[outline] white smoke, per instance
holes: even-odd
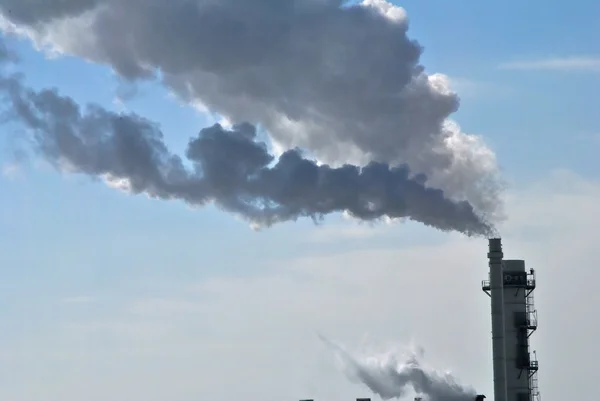
[[[350,380],[362,383],[384,400],[404,398],[412,392],[421,397],[426,401],[473,401],[477,394],[473,388],[462,384],[450,373],[437,371],[425,365],[422,361],[424,354],[422,349],[413,350],[409,349],[404,352],[394,350],[376,355],[366,356],[355,356],[340,345],[333,342],[322,336],[318,337],[336,354],[346,374]]]
[[[429,187],[442,190],[449,199],[468,202],[487,222],[496,223],[502,218],[501,184],[495,156],[481,138],[462,132],[450,118],[460,107],[460,98],[451,90],[446,76],[429,73],[421,63],[422,46],[408,35],[409,21],[405,10],[387,0],[361,0],[350,5],[344,0],[32,0],[0,0],[0,30],[30,37],[37,46],[58,54],[68,54],[110,66],[123,80],[158,79],[181,99],[208,113],[224,117],[233,124],[248,122],[266,131],[274,145],[276,157],[284,151],[299,147],[321,162],[336,167],[349,163],[360,166],[375,162],[391,165],[407,165],[412,173],[427,176]]]

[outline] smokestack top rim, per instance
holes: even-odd
[[[494,239],[489,239],[489,252],[488,257],[491,258],[502,258],[502,246],[501,239],[499,238],[492,238]]]

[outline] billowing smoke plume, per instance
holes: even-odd
[[[361,206],[359,215],[388,214],[383,209],[401,209],[391,214],[406,215],[406,201],[394,206],[380,204],[396,199],[390,180],[406,175],[408,165],[412,173],[409,179],[400,179],[398,187],[405,188],[407,181],[418,185],[427,176],[427,186],[443,190],[446,198],[455,201],[467,201],[484,220],[495,221],[501,213],[495,156],[478,137],[464,134],[448,117],[459,108],[459,99],[449,88],[447,78],[439,74],[428,75],[419,63],[422,47],[407,36],[408,24],[404,10],[383,0],[365,0],[359,5],[345,6],[343,0],[72,0],[0,0],[1,29],[27,36],[55,52],[71,54],[110,66],[125,79],[159,79],[182,99],[222,116],[236,124],[250,123],[264,128],[277,148],[287,149],[302,148],[321,162],[337,168],[349,163],[369,167],[359,174],[357,168],[345,167],[338,170],[310,168],[333,175],[382,192],[372,206]],[[301,204],[299,199],[294,200],[291,215],[307,213],[316,204],[324,212],[350,206],[329,199],[303,193],[313,203]],[[440,205],[441,192],[422,190],[420,195],[412,191],[414,203],[424,203],[424,212],[430,213]],[[425,219],[442,228],[457,224],[455,218],[446,217],[445,207]],[[467,217],[460,225],[472,225],[471,212],[460,211]],[[281,168],[293,162],[284,160],[299,156],[292,150],[282,162]],[[292,196],[278,187],[279,198]],[[470,209],[463,204],[455,203],[459,210]],[[357,188],[352,196],[365,193]],[[380,181],[367,183],[375,175]]]
[[[360,381],[376,394],[385,400],[405,397],[411,390],[420,396],[426,401],[473,401],[477,394],[474,389],[461,385],[452,375],[438,372],[422,365],[419,359],[424,355],[414,352],[410,352],[401,359],[394,353],[382,354],[382,355],[363,358],[358,358],[352,355],[339,345],[321,336],[324,343],[336,353],[342,363],[345,370],[350,379]]]
[[[186,154],[194,169],[186,168],[181,158],[170,153],[163,141],[163,136],[157,125],[134,114],[116,114],[95,105],[83,110],[70,98],[61,96],[54,90],[34,91],[23,86],[17,76],[0,80],[10,116],[27,126],[32,131],[36,146],[57,168],[104,178],[134,193],[143,193],[162,199],[181,199],[194,206],[214,202],[223,209],[233,212],[258,225],[267,225],[304,216],[316,219],[334,211],[347,211],[358,219],[373,220],[386,216],[394,218],[405,217],[445,230],[456,230],[469,234],[487,234],[490,228],[482,223],[467,202],[454,202],[445,198],[441,190],[426,188],[423,176],[411,178],[407,166],[394,167],[373,162],[362,168],[350,165],[334,168],[305,159],[298,150],[288,150],[276,160],[268,153],[266,145],[257,141],[255,127],[249,124],[238,124],[228,131],[218,124],[202,130],[198,136],[190,141]]]

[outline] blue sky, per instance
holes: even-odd
[[[32,349],[37,352],[59,343],[43,338],[42,332],[56,332],[56,322],[85,321],[91,317],[113,316],[124,300],[172,296],[183,283],[200,283],[220,277],[248,277],[273,274],[298,258],[341,256],[351,251],[437,246],[449,242],[447,236],[416,224],[381,229],[375,234],[356,231],[338,216],[329,217],[323,229],[316,229],[310,221],[291,222],[257,233],[236,219],[213,208],[193,210],[178,202],[162,202],[120,193],[85,177],[63,176],[32,159],[16,173],[0,176],[0,316],[4,322],[0,335],[0,345],[21,355]],[[596,39],[600,2],[584,0],[571,4],[534,0],[525,2],[413,1],[398,3],[407,10],[411,23],[409,34],[426,48],[422,61],[427,71],[448,74],[462,98],[461,108],[454,117],[465,132],[483,136],[495,152],[513,193],[537,185],[557,170],[567,170],[582,180],[596,180],[599,174],[600,124],[598,89],[600,85],[600,42]],[[94,102],[115,110],[126,108],[160,123],[171,148],[181,153],[190,137],[212,121],[193,108],[177,103],[161,85],[144,83],[133,98],[118,106],[114,101],[119,83],[110,69],[69,57],[50,58],[34,49],[27,40],[9,40],[22,59],[20,67],[34,88],[53,87],[83,103]],[[0,390],[12,382],[14,400],[25,401],[30,393],[17,387],[32,370],[25,360],[8,376],[11,358],[0,360]],[[10,142],[19,133],[12,127],[2,128],[0,165],[13,165]],[[506,63],[544,61],[551,67],[503,68]],[[591,60],[587,68],[561,66],[560,60],[576,58]],[[537,245],[522,250],[526,254],[536,255]],[[39,377],[40,389],[51,379]],[[108,299],[103,303],[91,303],[92,299]],[[486,250],[478,243],[482,256]]]
[[[504,70],[497,67],[514,60],[532,60],[584,56],[597,57],[600,46],[593,38],[595,34],[595,17],[600,11],[600,5],[592,1],[578,2],[576,7],[568,7],[556,2],[530,1],[526,2],[510,1],[495,5],[465,1],[424,3],[410,1],[403,4],[412,22],[410,31],[425,47],[423,62],[430,71],[440,71],[452,77],[458,77],[483,86],[476,96],[463,95],[462,106],[456,117],[466,131],[483,135],[496,151],[503,168],[509,176],[524,175],[530,178],[554,168],[570,168],[592,177],[598,175],[598,165],[595,160],[599,119],[593,109],[596,102],[599,79],[598,68],[586,71],[554,70]]]

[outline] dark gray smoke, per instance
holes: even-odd
[[[473,388],[460,384],[451,374],[445,374],[423,366],[417,353],[412,352],[400,359],[394,352],[365,358],[357,358],[340,346],[320,335],[321,340],[336,353],[342,363],[345,370],[350,379],[359,381],[384,400],[397,399],[405,397],[409,391],[413,391],[427,401],[474,401],[477,393]]]
[[[448,117],[459,108],[459,97],[448,89],[448,80],[440,74],[428,74],[420,64],[421,46],[407,35],[408,23],[404,10],[384,0],[363,0],[362,4],[345,7],[340,0],[0,0],[1,29],[23,35],[60,53],[68,53],[110,66],[127,80],[157,77],[181,98],[221,115],[234,123],[248,122],[265,128],[272,140],[283,149],[302,148],[334,167],[349,163],[365,166],[375,161],[365,172],[386,166],[408,165],[415,174],[426,174],[429,186],[442,189],[449,199],[468,201],[481,214],[494,221],[500,216],[500,203],[495,156],[478,137],[465,134]],[[388,171],[388,176],[403,175],[404,167]],[[398,206],[400,215],[414,206]],[[395,195],[385,195],[379,201],[394,199]],[[325,209],[321,198],[311,199]],[[444,206],[435,216],[446,214]],[[344,169],[326,174],[343,174]],[[328,198],[327,205],[339,205]]]
[[[395,218],[404,217],[444,230],[456,230],[469,235],[489,234],[490,227],[480,220],[468,202],[455,202],[446,198],[443,191],[425,187],[425,176],[411,177],[408,166],[391,167],[386,164],[373,162],[364,167],[350,165],[334,168],[304,158],[298,150],[288,150],[276,160],[268,153],[266,145],[257,141],[255,126],[246,123],[236,125],[229,131],[218,124],[200,131],[199,135],[190,141],[186,154],[194,169],[186,168],[181,158],[170,153],[156,124],[134,114],[117,114],[93,105],[83,109],[70,98],[59,95],[56,90],[33,91],[24,86],[17,77],[8,77],[0,81],[10,117],[14,118],[31,130],[37,149],[58,168],[95,177],[102,177],[134,193],[144,193],[160,199],[180,199],[192,205],[204,205],[211,202],[252,222],[262,226],[306,216],[317,220],[332,212],[345,211],[362,220],[375,220],[385,216]]]

